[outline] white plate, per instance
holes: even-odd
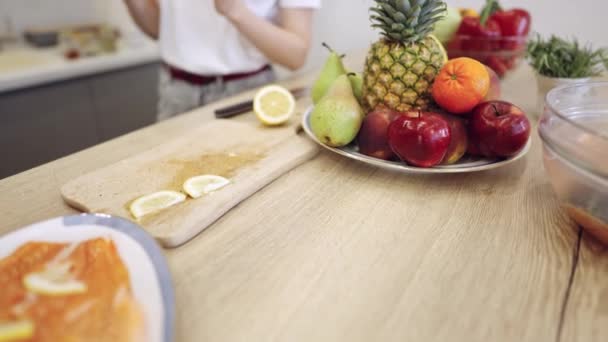
[[[155,342],[169,342],[173,340],[174,318],[174,295],[168,268],[163,255],[155,240],[151,237],[141,228],[129,221],[107,215],[91,214],[83,214],[71,216],[60,217],[31,225],[0,237],[0,258],[7,257],[25,243],[34,241],[67,243],[78,242],[94,238],[105,237],[112,239],[116,246],[120,256],[128,270],[134,297],[144,310],[147,335],[146,341]]]
[[[530,149],[531,145],[531,138],[524,148],[516,155],[508,159],[489,159],[477,157],[466,156],[456,163],[452,165],[445,165],[428,168],[422,168],[408,165],[402,162],[387,161],[365,155],[358,152],[358,147],[353,144],[340,148],[336,148],[325,145],[318,140],[312,131],[309,119],[314,107],[312,106],[307,109],[302,118],[302,126],[307,135],[317,143],[327,149],[342,156],[385,169],[412,174],[433,174],[456,173],[465,173],[482,171],[494,169],[510,164],[520,159],[526,155]]]

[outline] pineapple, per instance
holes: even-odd
[[[441,0],[374,0],[376,5],[370,9],[371,14],[372,27],[379,28],[383,37],[372,45],[367,57],[364,73],[363,104],[365,110],[369,112],[379,106],[385,106],[398,111],[405,111],[415,109],[426,110],[431,102],[431,88],[436,76],[447,59],[447,55],[442,45],[431,33],[436,22],[442,18],[446,10],[446,3]]]

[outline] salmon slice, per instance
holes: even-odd
[[[30,242],[22,246],[9,256],[0,261],[0,282],[4,288],[0,293],[0,323],[27,320],[34,322],[34,332],[32,337],[23,341],[110,341],[114,342],[131,341],[144,341],[144,320],[141,308],[134,298],[130,285],[129,273],[121,259],[112,240],[103,238],[95,238],[75,245],[56,243]],[[69,276],[86,284],[86,292],[82,293],[56,296],[45,295],[28,291],[23,283],[24,277],[31,273],[44,271],[47,266],[56,262],[69,263]]]

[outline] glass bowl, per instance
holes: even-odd
[[[608,244],[608,82],[589,82],[575,85],[568,85],[553,89],[546,95],[544,112],[539,123],[539,132],[543,145],[544,164],[552,185],[558,198],[572,219],[603,243]]]
[[[490,67],[502,78],[510,71],[515,69],[526,55],[526,48],[527,36],[491,37],[478,37],[460,34],[456,34],[447,44],[446,48],[449,58],[468,57],[475,59]]]

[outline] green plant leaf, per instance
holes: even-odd
[[[540,74],[548,77],[565,78],[583,78],[597,76],[601,74],[604,70],[608,69],[608,50],[604,48],[595,49],[589,44],[582,46],[576,39],[568,40],[556,36],[552,36],[548,39],[544,39],[538,34],[528,43],[526,57],[531,66]]]

